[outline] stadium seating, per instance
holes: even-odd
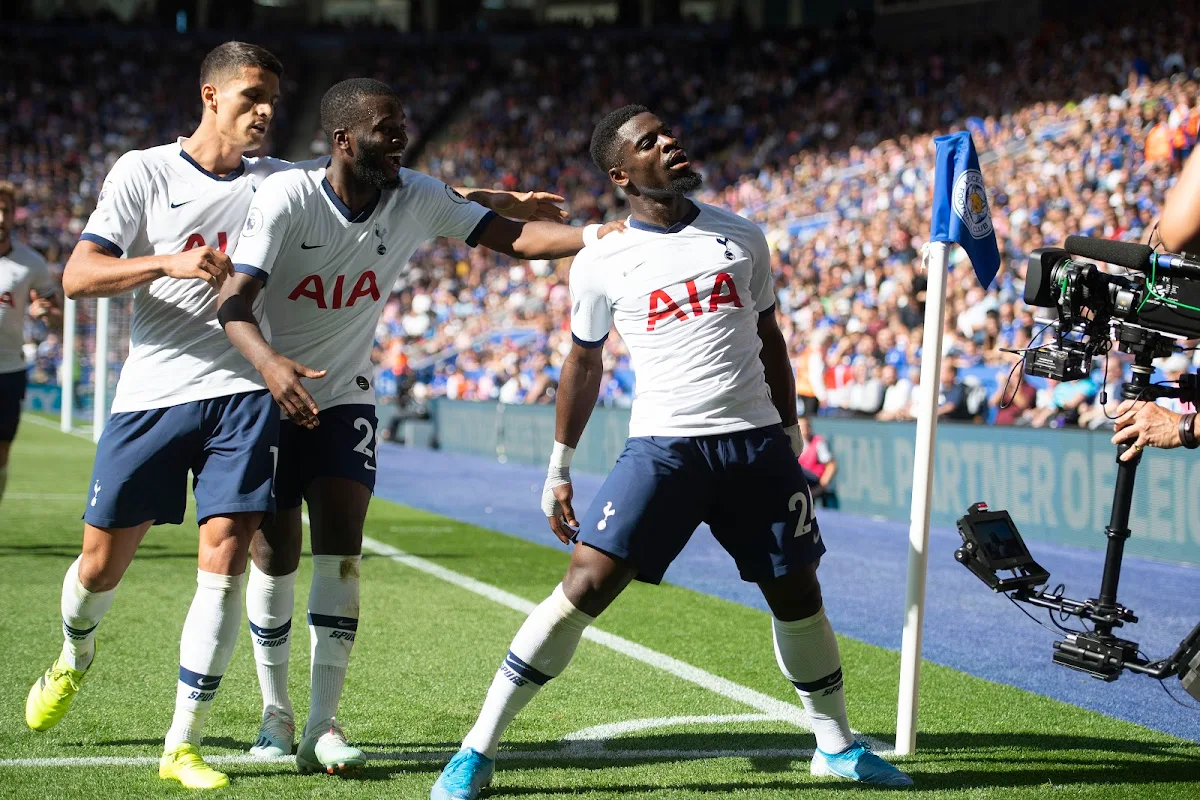
[[[700,198],[760,222],[772,247],[778,305],[785,334],[797,359],[823,330],[823,413],[872,415],[893,384],[903,388],[921,354],[924,279],[919,263],[931,190],[933,134],[969,127],[979,147],[1004,263],[995,285],[984,292],[965,261],[952,265],[944,348],[964,380],[990,399],[980,418],[1020,424],[1073,424],[1076,415],[1056,410],[1054,386],[1038,386],[1034,409],[998,416],[995,399],[1013,360],[1001,350],[1027,345],[1036,332],[1032,310],[1021,304],[1023,260],[1030,250],[1073,233],[1143,239],[1200,126],[1199,85],[1187,68],[1200,63],[1195,22],[1164,7],[1131,24],[1111,25],[1100,15],[1091,29],[1045,30],[1025,40],[915,55],[877,53],[853,30],[750,39],[688,28],[622,47],[605,35],[543,34],[517,56],[486,42],[416,52],[376,44],[350,49],[334,76],[369,75],[391,82],[405,94],[414,132],[413,165],[452,184],[552,190],[564,195],[576,223],[623,215],[624,201],[589,161],[591,127],[604,111],[627,102],[644,102],[668,118],[707,175]],[[202,46],[146,37],[106,48],[90,42],[60,46],[49,59],[36,42],[5,41],[0,92],[0,162],[25,192],[18,233],[60,265],[83,224],[102,174],[121,150],[167,140],[194,121],[189,88]],[[440,395],[511,402],[551,402],[559,365],[569,348],[567,263],[526,263],[441,240],[423,249],[394,293],[377,334],[380,387],[385,402],[393,391],[421,399]],[[625,348],[612,336],[605,352],[604,404],[628,405],[634,389]],[[52,372],[55,342],[30,325],[30,364],[41,375]],[[196,57],[160,59],[167,46]],[[309,97],[324,87],[300,85],[295,92]],[[36,96],[15,90],[33,81]],[[461,52],[479,53],[462,68]]]

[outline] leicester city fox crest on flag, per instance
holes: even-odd
[[[965,249],[980,282],[985,288],[990,285],[999,268],[1000,259],[984,183],[973,141],[968,131],[935,138],[936,159],[931,242],[955,242]]]
[[[978,170],[968,169],[960,174],[956,179],[953,191],[953,209],[974,239],[979,239],[993,233],[991,218],[982,176]]]

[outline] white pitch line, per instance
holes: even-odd
[[[761,711],[763,715],[725,715],[727,721],[783,720],[806,730],[810,729],[805,712],[799,707],[741,685],[619,636],[590,627],[582,634],[584,638],[717,694]],[[623,760],[646,759],[693,760],[715,758],[807,758],[813,755],[813,749],[697,750],[605,750],[586,746],[582,739],[572,739],[572,743],[562,750],[530,751],[501,751],[499,760],[551,761],[569,758],[592,757]],[[537,606],[533,602],[364,535],[363,548],[527,615]],[[27,767],[107,766],[149,766],[159,762],[155,757],[97,757],[0,759],[0,768]],[[398,752],[370,754],[369,758],[386,760],[441,761],[453,757],[453,753]],[[265,760],[247,755],[212,755],[205,760],[215,764],[266,763],[292,763],[292,758]],[[891,745],[859,734],[880,755],[892,753]],[[53,424],[31,416],[39,424],[57,429]],[[700,717],[697,721],[715,721],[710,717]],[[302,516],[305,525],[310,521],[305,512]],[[90,438],[74,432],[79,438]]]
[[[500,750],[497,760],[507,762],[539,762],[574,761],[594,759],[633,760],[643,759],[666,760],[699,760],[721,758],[774,758],[803,759],[810,758],[814,751],[810,748],[768,749],[721,749],[699,750],[657,749],[591,750],[581,751],[569,748],[555,750],[517,751]],[[159,758],[144,756],[99,756],[95,757],[31,758],[0,759],[0,768],[129,767],[144,767],[158,764]],[[419,763],[444,763],[454,756],[455,752],[409,751],[368,753],[367,758],[372,761],[395,761]],[[211,765],[265,764],[293,765],[294,758],[261,759],[247,754],[205,755],[205,761]]]
[[[21,422],[28,422],[63,433],[60,426],[61,425],[31,414],[24,414],[21,418]],[[73,430],[64,433],[90,442],[93,440],[91,434]],[[87,429],[90,430],[90,425]]]
[[[604,741],[626,734],[653,729],[686,725],[781,721],[770,715],[762,714],[734,714],[728,715],[683,716],[635,719],[592,726],[569,734],[561,740],[577,745],[584,744],[590,747],[602,746]]]
[[[805,730],[811,730],[807,717],[802,708],[741,685],[619,636],[590,627],[582,634],[584,638],[698,686],[757,710],[777,720],[789,722]],[[393,546],[364,536],[363,541],[364,549],[440,579],[526,615],[532,612],[536,604],[526,599],[454,571],[426,559],[409,554]],[[869,743],[874,751],[882,755],[892,752],[893,746],[870,737],[855,734]]]

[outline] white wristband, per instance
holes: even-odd
[[[585,247],[596,244],[599,240],[598,233],[603,225],[594,223],[583,226],[582,235]]]
[[[559,486],[571,483],[569,468],[575,449],[567,446],[556,441],[552,452],[546,480],[542,491],[541,506],[544,514],[548,517],[559,517],[562,512],[561,505],[553,493],[553,489]]]
[[[575,448],[569,447],[559,442],[555,441],[550,460],[548,474],[555,475],[568,472]]]

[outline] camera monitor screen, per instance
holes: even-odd
[[[976,542],[992,568],[1008,569],[1032,560],[1029,553],[1009,519],[1005,516],[975,521],[972,526],[974,530]]]

